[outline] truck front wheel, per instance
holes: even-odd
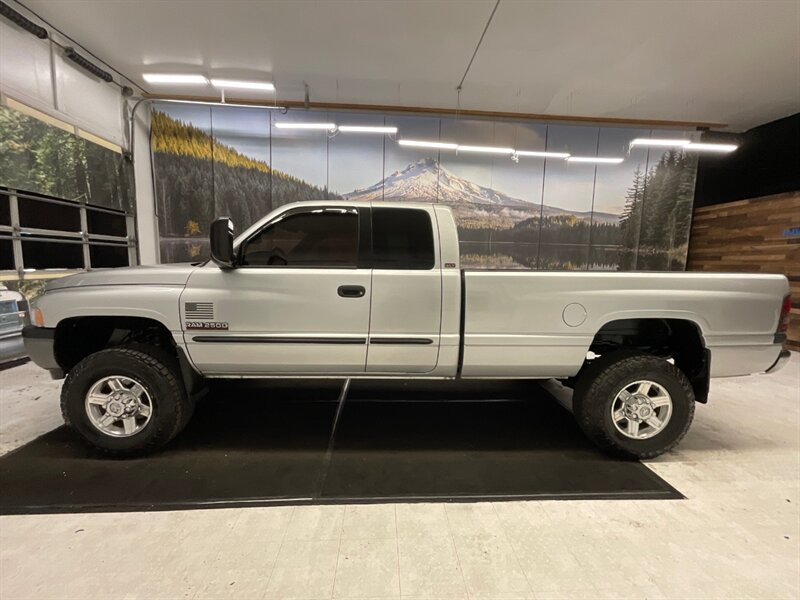
[[[684,437],[693,419],[695,404],[694,392],[688,379],[681,370],[665,360],[654,356],[642,354],[621,353],[603,356],[592,363],[578,378],[573,398],[573,411],[582,430],[603,449],[628,458],[652,458],[670,450]]]
[[[62,413],[66,422],[90,444],[107,453],[126,456],[146,453],[161,447],[179,432],[191,412],[191,405],[175,367],[166,353],[156,349],[152,352],[140,348],[114,347],[90,355],[77,364],[69,373],[62,388],[61,399]]]

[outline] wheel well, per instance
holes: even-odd
[[[621,350],[633,350],[673,360],[676,366],[683,371],[692,383],[697,401],[707,403],[710,368],[710,354],[705,346],[700,328],[693,321],[678,319],[654,319],[644,318],[615,320],[605,324],[596,334],[589,349],[594,355],[602,355]]]
[[[175,343],[168,329],[161,322],[151,319],[136,317],[120,317],[95,316],[71,318],[61,321],[56,328],[54,349],[57,362],[65,373],[69,372],[77,363],[87,356],[102,349],[123,344],[137,343],[157,346],[169,352],[173,355],[177,354]]]

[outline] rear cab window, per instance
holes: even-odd
[[[435,264],[435,255],[432,223],[429,213],[421,209],[372,207],[372,216],[373,268],[378,269],[419,270],[431,270]]]

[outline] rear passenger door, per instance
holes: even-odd
[[[372,206],[372,262],[373,266],[369,340],[366,369],[368,373],[425,373],[433,370],[437,365],[440,335],[442,292],[442,284],[435,221],[432,209],[418,208],[384,208]]]

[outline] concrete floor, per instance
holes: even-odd
[[[685,501],[550,501],[459,504],[403,504],[253,508],[141,513],[121,513],[0,517],[0,599],[25,598],[404,598],[454,599],[579,598],[800,598],[800,355],[794,353],[791,363],[778,374],[714,381],[709,406],[699,406],[693,428],[678,449],[647,464],[687,496]],[[0,373],[0,452],[4,453],[59,425],[58,392],[61,382],[51,382],[44,372],[29,364]]]

